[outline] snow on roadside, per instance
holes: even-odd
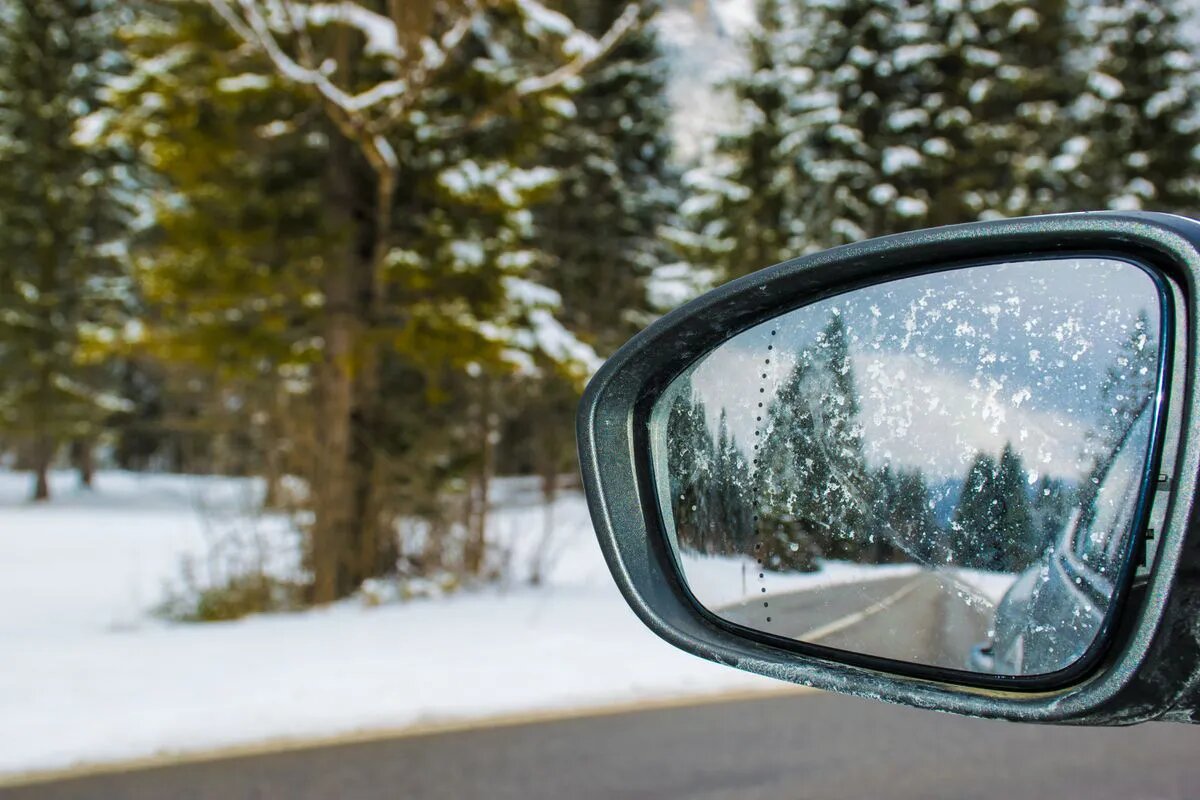
[[[987,599],[994,606],[998,606],[1006,593],[1020,576],[1016,574],[964,568],[954,568],[948,570],[954,578]]]
[[[202,555],[213,534],[213,519],[225,525],[244,517],[259,488],[246,480],[99,474],[95,493],[73,490],[71,475],[55,475],[56,500],[46,506],[27,505],[28,477],[0,472],[0,639],[5,643],[0,668],[0,774],[294,737],[322,736],[426,722],[738,689],[781,687],[776,682],[703,662],[660,641],[635,619],[611,582],[594,537],[584,502],[577,493],[565,493],[548,513],[521,482],[501,482],[491,535],[505,542],[518,560],[536,551],[547,553],[545,586],[497,588],[443,598],[369,608],[357,600],[303,613],[255,617],[232,623],[190,625],[166,623],[147,612],[164,597],[164,584],[178,576],[181,557]]]

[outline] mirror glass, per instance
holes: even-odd
[[[1136,264],[1104,258],[1076,258],[974,266],[872,285],[791,311],[731,338],[676,379],[656,404],[650,424],[659,505],[685,582],[699,603],[727,621],[790,639],[929,666],[1001,675],[1043,675],[1069,667],[1083,656],[1100,632],[1131,547],[1156,405],[1161,317],[1156,280]]]

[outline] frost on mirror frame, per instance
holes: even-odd
[[[741,333],[705,356],[671,384],[652,411],[651,440],[659,501],[685,582],[699,603],[727,621],[794,640],[929,666],[1001,675],[1042,675],[1068,668],[1095,642],[1127,562],[1156,406],[1161,318],[1159,290],[1150,275],[1135,264],[1103,258],[1078,258],[969,267],[874,285],[801,308]]]

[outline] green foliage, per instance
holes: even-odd
[[[565,112],[547,136],[547,159],[561,175],[550,198],[535,209],[536,241],[547,257],[541,282],[557,291],[562,299],[561,317],[568,328],[603,352],[611,352],[652,318],[647,303],[647,279],[655,268],[670,259],[659,230],[674,218],[677,203],[676,172],[669,162],[670,148],[666,69],[650,19],[659,9],[658,1],[644,4],[641,16],[649,23],[628,35],[602,65],[584,75],[581,88],[568,98],[556,98]],[[567,0],[561,9],[592,36],[601,36],[628,4],[622,0]]]
[[[672,400],[666,423],[667,467],[675,527],[675,536],[681,548],[691,552],[724,555],[749,552],[754,508],[747,481],[749,470],[742,448],[728,430],[727,414],[722,410],[714,438],[705,405],[688,385],[687,391],[678,390]]]
[[[918,470],[894,470],[885,464],[873,476],[872,520],[875,530],[868,538],[865,560],[871,563],[912,562],[927,565],[945,563],[944,533],[937,524],[930,501],[930,491],[924,475]]]
[[[1102,0],[1081,5],[1078,11],[1079,69],[1086,72],[1086,85],[1073,106],[1077,132],[1063,161],[1079,206],[1093,208],[1146,209],[1195,214],[1200,208],[1200,88],[1195,79],[1197,64],[1193,45],[1187,40],[1188,12],[1174,4],[1143,0]]]
[[[795,364],[766,410],[760,455],[755,470],[760,499],[760,529],[768,539],[780,541],[785,547],[776,550],[796,552],[810,551],[828,558],[856,559],[870,543],[870,477],[862,449],[858,401],[845,324],[836,312],[810,346],[795,354]]]
[[[532,206],[533,221],[531,278],[558,295],[556,315],[568,332],[603,355],[609,353],[651,319],[647,280],[668,257],[659,230],[675,216],[677,175],[668,161],[671,146],[666,92],[667,72],[652,24],[646,24],[627,35],[602,65],[583,74],[578,90],[545,98],[540,105],[555,114],[547,123],[542,160],[559,175],[544,200]],[[506,381],[522,399],[503,411],[502,468],[547,476],[573,471],[575,446],[571,436],[579,387],[547,358],[536,358],[538,373]],[[570,0],[557,6],[590,36],[602,36],[628,4],[620,0]],[[654,2],[643,5],[642,18],[646,23],[659,7]]]
[[[852,0],[806,3],[795,0],[759,0],[758,23],[746,40],[747,69],[730,82],[741,120],[687,178],[686,231],[674,237],[686,260],[730,278],[820,248],[903,230],[996,217],[1104,207],[1196,210],[1200,193],[1200,107],[1192,48],[1183,41],[1184,11],[1148,0],[1104,0],[1097,2],[994,0],[930,3]]]
[[[298,610],[304,606],[305,587],[299,583],[283,581],[260,574],[234,576],[221,585],[175,594],[158,608],[158,616],[178,622],[216,622],[231,621],[255,614]]]
[[[488,479],[497,469],[539,473],[551,493],[572,464],[571,420],[582,379],[631,332],[696,288],[819,248],[907,228],[995,216],[1108,205],[1198,211],[1197,91],[1180,13],[1147,0],[899,2],[879,0],[758,0],[757,24],[745,39],[746,70],[726,81],[739,119],[690,170],[672,163],[668,73],[656,37],[657,0],[644,5],[642,21],[602,61],[543,92],[518,90],[575,58],[583,32],[599,37],[625,9],[623,0],[486,3],[437,67],[407,75],[412,53],[380,46],[347,17],[271,24],[279,47],[358,99],[407,74],[402,94],[356,117],[275,61],[201,0],[18,0],[0,5],[0,368],[0,431],[46,469],[59,443],[108,435],[121,466],[298,477],[319,488],[335,427],[354,478],[329,507],[354,507],[343,528],[381,532],[378,539],[348,537],[337,557],[343,595],[367,572],[449,570],[466,549],[463,530],[482,537]],[[727,416],[682,391],[667,420],[679,541],[707,553],[759,551],[772,568],[814,569],[817,558],[938,561],[959,553],[993,569],[1025,560],[1061,528],[1075,488],[1047,477],[1030,490],[1014,451],[975,459],[946,545],[920,472],[867,467],[847,332],[837,316],[796,359],[754,442],[737,441]],[[1146,407],[1154,372],[1145,317],[1107,375],[1101,399],[1111,411],[1090,442],[1094,486]],[[196,615],[220,618],[270,606],[276,589],[239,578],[201,598]],[[448,34],[459,7],[449,2],[411,40]],[[421,520],[435,536],[396,536],[399,520]],[[380,170],[363,141],[395,154],[394,171]],[[385,22],[393,4],[359,0],[359,11]]]
[[[325,210],[322,182],[329,130],[315,123],[307,131],[276,123],[300,113],[304,103],[297,93],[270,80],[235,82],[247,65],[221,26],[185,6],[157,38],[138,27],[129,33],[140,70],[115,93],[120,115],[111,136],[128,140],[146,154],[155,171],[155,228],[141,241],[137,251],[138,283],[149,309],[145,341],[155,356],[211,368],[231,377],[264,375],[289,365],[302,366],[315,359],[315,317],[320,306],[319,275],[345,237]],[[170,69],[150,68],[165,61]]]
[[[122,237],[131,217],[125,183],[130,173],[119,152],[92,146],[92,129],[103,121],[103,84],[121,65],[110,26],[120,7],[100,0],[57,2],[22,0],[0,8],[0,247],[6,255],[0,265],[0,369],[5,377],[0,392],[0,429],[30,439],[39,471],[45,469],[60,440],[95,437],[106,417],[123,405],[113,391],[113,372],[97,359],[96,346],[118,337],[125,322],[130,290],[124,271]]]
[[[954,515],[951,527],[952,561],[957,565],[997,571],[1019,572],[1037,559],[1047,544],[1036,527],[1026,487],[1025,471],[1020,459],[1010,444],[1006,444],[998,460],[986,453],[978,453],[968,471]]]
[[[236,441],[240,428],[255,471],[296,473],[316,486],[333,486],[322,471],[345,458],[348,492],[335,498],[313,492],[314,538],[334,516],[348,542],[310,550],[321,565],[338,559],[336,593],[352,592],[361,577],[419,563],[440,569],[464,547],[445,517],[465,514],[477,539],[487,507],[479,498],[497,461],[490,442],[501,425],[521,410],[495,408],[498,385],[545,382],[542,411],[563,420],[580,381],[598,361],[587,341],[613,343],[627,334],[629,321],[606,316],[592,321],[581,298],[612,287],[577,285],[607,264],[622,293],[642,294],[655,216],[630,200],[657,184],[648,169],[664,170],[661,119],[648,118],[622,142],[634,96],[661,80],[648,30],[623,45],[605,71],[529,97],[516,91],[522,81],[562,66],[570,23],[532,5],[509,1],[482,9],[441,66],[371,121],[384,133],[366,140],[395,155],[394,188],[362,145],[361,135],[310,83],[295,80],[203,3],[146,4],[125,29],[134,69],[110,88],[115,114],[105,129],[106,140],[136,148],[153,168],[154,227],[136,243],[137,279],[147,312],[137,355],[163,365],[174,405],[196,384],[209,392],[190,424]],[[372,48],[350,18],[311,24],[293,37],[277,32],[283,49],[328,53],[343,91],[355,95],[377,89],[399,68],[393,54]],[[589,254],[559,247],[542,210],[563,206],[558,193],[569,183],[604,198],[630,235],[585,240]],[[447,533],[442,552],[408,553],[395,539],[393,520],[402,515],[425,518]],[[561,470],[562,437],[547,436],[548,462]],[[341,452],[330,452],[327,431],[349,426]],[[578,142],[590,147],[586,170],[563,173],[580,158]],[[574,295],[570,314],[552,283],[557,277]],[[600,186],[612,161],[629,180]],[[575,134],[623,108],[619,115],[583,139]],[[141,412],[154,415],[154,386]]]

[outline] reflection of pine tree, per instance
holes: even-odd
[[[681,547],[698,550],[704,550],[703,532],[707,525],[710,498],[708,490],[714,458],[713,445],[707,429],[704,404],[696,398],[689,385],[686,389],[675,394],[668,419],[668,473],[670,480],[677,538]]]
[[[1080,491],[1081,523],[1086,526],[1095,514],[1097,493],[1117,458],[1129,441],[1135,427],[1151,407],[1157,384],[1158,347],[1146,311],[1142,309],[1112,364],[1108,368],[1101,389],[1101,422],[1089,435],[1089,449],[1093,455],[1092,468]]]
[[[1129,431],[1149,405],[1156,387],[1158,350],[1147,312],[1142,309],[1113,363],[1106,371],[1106,377],[1101,389],[1101,399],[1105,406],[1106,416],[1097,434],[1103,443],[1110,446],[1124,441]]]
[[[1012,571],[1022,570],[1040,555],[1040,548],[1035,538],[1035,531],[1026,486],[1025,470],[1020,458],[1009,443],[1005,444],[998,467],[997,484],[1001,501],[1001,511],[998,531],[1003,554],[1001,564],[997,568]]]
[[[1010,444],[1006,444],[998,461],[986,453],[978,453],[968,472],[952,523],[952,560],[956,565],[1001,571],[1020,571],[1036,558],[1041,550],[1025,486],[1024,468],[1019,457]]]
[[[723,408],[720,415],[715,453],[715,467],[711,492],[713,500],[713,511],[710,524],[710,538],[718,544],[722,552],[740,552],[745,550],[743,543],[751,529],[751,500],[747,495],[746,477],[749,473],[748,465],[735,437],[728,430],[727,412]]]
[[[998,542],[999,501],[997,487],[998,465],[995,459],[988,454],[980,452],[976,456],[968,472],[951,525],[953,562],[959,566],[980,567],[985,568],[999,561]]]
[[[873,563],[911,562],[930,564],[944,560],[942,535],[933,513],[929,488],[922,472],[918,470],[893,470],[886,465],[873,473],[874,491],[872,504],[873,530],[868,548],[863,561]]]
[[[761,515],[767,541],[768,563],[795,569],[810,568],[813,556],[858,559],[870,542],[867,521],[871,494],[858,420],[859,408],[845,324],[835,313],[811,346],[798,353],[796,363],[767,411],[759,470],[762,499]]]
[[[805,396],[813,369],[811,351],[800,352],[797,362],[766,411],[766,421],[760,428],[764,435],[759,439],[760,452],[755,472],[760,501],[760,527],[766,551],[764,557],[770,567],[805,571],[815,569],[813,558],[815,548],[814,521],[801,517],[801,492],[817,485],[814,422],[809,399]]]
[[[746,458],[728,428],[727,413],[722,408],[715,440],[710,430],[704,402],[689,388],[675,394],[668,419],[668,464],[677,537],[682,548],[708,554],[726,554],[746,552],[745,541],[751,530],[751,501],[747,495],[746,478],[749,472]]]

